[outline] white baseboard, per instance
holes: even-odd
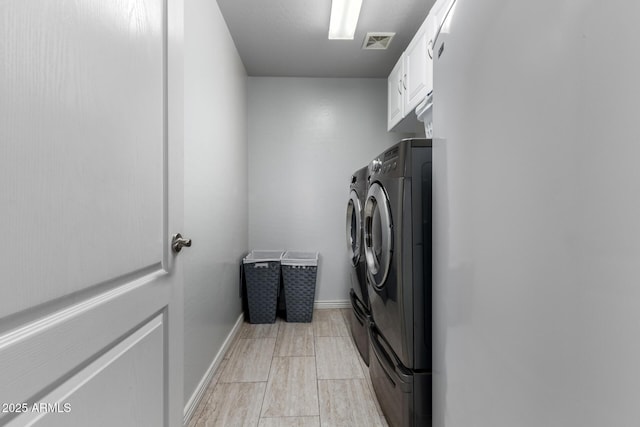
[[[314,301],[314,309],[321,309],[342,308],[351,308],[351,304],[349,300],[331,300],[327,301]]]
[[[225,340],[222,346],[216,355],[196,389],[185,406],[183,416],[183,425],[187,426],[191,418],[194,414],[204,395],[210,382],[228,350],[241,328],[244,321],[244,313],[241,313],[234,326]]]

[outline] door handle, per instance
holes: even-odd
[[[174,253],[179,253],[183,247],[191,247],[192,243],[192,240],[190,239],[183,238],[181,234],[179,233],[173,235],[172,240],[171,246]]]

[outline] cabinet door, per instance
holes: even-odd
[[[403,83],[402,80],[404,71],[403,66],[404,64],[403,55],[395,65],[388,78],[388,132],[404,117]]]
[[[435,25],[435,20],[434,16],[430,14],[418,31],[406,50],[404,55],[405,61],[403,82],[405,91],[404,106],[405,114],[413,110],[426,96],[433,89],[432,66],[432,59],[428,54],[429,43],[433,40]]]

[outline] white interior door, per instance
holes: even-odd
[[[170,250],[170,238],[182,226],[182,141],[183,127],[182,74],[182,0],[78,0],[74,1],[10,0],[0,2],[0,228],[4,240],[0,255],[0,424],[16,425],[105,426],[165,426],[182,424],[182,281],[179,260]]]

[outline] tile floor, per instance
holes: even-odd
[[[349,309],[325,309],[314,311],[313,323],[287,323],[279,318],[275,324],[255,325],[245,323],[217,371],[190,423],[189,427],[236,426],[272,427],[387,426],[375,397],[368,374],[368,368],[362,361],[350,336],[348,324]]]

